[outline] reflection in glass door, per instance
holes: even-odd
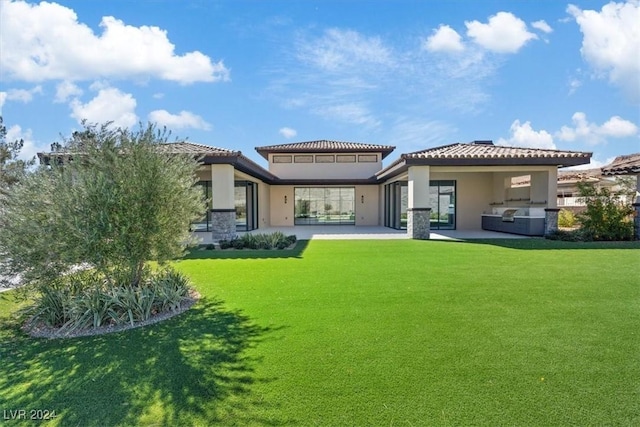
[[[247,231],[257,229],[257,197],[256,184],[248,181],[235,181],[234,196],[236,215],[236,229],[240,231]]]
[[[294,212],[294,225],[322,225],[355,224],[355,189],[347,187],[319,187],[311,188],[302,187],[294,189],[294,197],[295,201]]]
[[[407,181],[399,181],[385,185],[384,223],[385,226],[397,229],[406,229],[407,227],[408,190],[408,185]]]
[[[455,229],[456,219],[456,190],[455,181],[439,181],[430,181],[430,205],[431,209],[430,220],[430,225],[431,229]]]

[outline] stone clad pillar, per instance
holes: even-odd
[[[545,230],[544,232],[545,236],[552,234],[558,230],[558,220],[560,208],[545,208]]]
[[[425,240],[430,239],[430,218],[431,208],[407,208],[407,233],[411,238]]]
[[[236,221],[234,190],[234,169],[232,165],[226,164],[212,164],[211,169],[212,193],[211,226],[213,240],[217,241],[225,239],[233,239],[236,235],[236,230],[235,219]]]
[[[430,170],[429,166],[410,166],[408,172],[408,198],[407,221],[407,233],[410,238],[425,240],[430,238],[430,214],[431,210],[430,206],[429,197]]]

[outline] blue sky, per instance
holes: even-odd
[[[121,0],[63,1],[46,3],[0,0],[0,109],[11,138],[25,139],[24,157],[48,150],[51,143],[79,128],[79,121],[102,122],[109,120],[128,128],[149,120],[170,128],[175,136],[195,142],[237,150],[264,165],[254,146],[324,139],[396,145],[390,160],[402,153],[451,143],[487,139],[506,145],[593,151],[593,166],[602,166],[618,155],[640,152],[640,9],[639,1],[417,1],[305,1]]]

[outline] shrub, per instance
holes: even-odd
[[[215,250],[215,244],[211,243],[212,244],[207,244],[205,247],[206,250]]]
[[[557,230],[545,236],[548,240],[559,240],[564,241],[579,242],[591,240],[584,233],[581,229],[577,229],[575,230]]]
[[[245,247],[244,242],[242,239],[233,239],[231,242],[231,246],[235,249],[242,249]]]
[[[224,239],[222,240],[220,240],[219,243],[221,249],[228,249],[232,247],[232,245],[231,241]]]
[[[634,235],[633,223],[630,216],[634,213],[631,205],[620,202],[617,197],[605,188],[597,188],[591,183],[578,183],[580,195],[586,202],[586,210],[577,215],[580,221],[582,230],[585,236],[593,240],[632,240]]]
[[[297,241],[296,235],[285,236],[282,232],[277,231],[272,233],[247,233],[236,239],[230,240],[222,240],[219,242],[221,250],[230,248],[241,249],[247,248],[248,249],[284,249]]]
[[[120,324],[127,323],[131,325],[148,319],[155,314],[177,310],[183,301],[189,297],[190,287],[188,279],[183,275],[170,268],[165,268],[154,272],[144,268],[141,280],[137,286],[131,285],[126,274],[113,273],[113,277],[107,277],[94,270],[87,270],[60,277],[50,286],[41,288],[31,309],[33,322],[42,322],[49,326],[67,330],[95,328],[108,324]]]
[[[559,213],[558,222],[558,226],[564,228],[571,228],[575,227],[576,223],[576,218],[573,212],[569,210],[565,209],[561,209]]]

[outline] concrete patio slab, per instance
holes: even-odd
[[[276,227],[262,228],[248,233],[271,233],[279,231],[287,235],[296,235],[299,240],[364,240],[409,239],[406,230],[399,230],[378,226],[345,226],[308,226]],[[530,237],[504,233],[482,230],[469,230],[465,231],[451,230],[437,230],[431,232],[431,240],[447,240],[462,241],[470,239],[521,239]],[[193,233],[200,239],[202,244],[212,243],[211,233],[205,232]],[[239,235],[245,234],[247,232],[240,232]]]

